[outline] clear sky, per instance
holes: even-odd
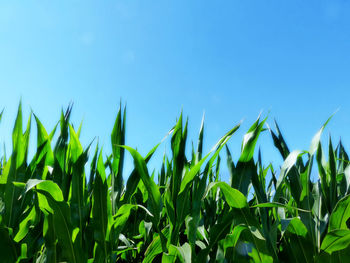
[[[181,110],[189,117],[190,137],[195,141],[204,110],[206,114],[205,142],[207,151],[227,130],[244,118],[243,127],[229,144],[237,159],[243,135],[263,109],[263,115],[269,114],[269,123],[276,117],[291,149],[308,149],[311,139],[323,123],[336,109],[341,108],[328,126],[336,141],[341,135],[346,147],[350,150],[350,0],[309,0],[279,1],[275,0],[207,1],[200,0],[186,1],[149,0],[105,1],[11,1],[0,2],[0,106],[5,108],[4,118],[0,126],[0,139],[9,144],[17,106],[21,96],[27,117],[31,107],[45,125],[51,129],[59,118],[61,108],[74,100],[73,119],[77,126],[83,118],[82,142],[86,145],[97,135],[107,150],[110,135],[120,100],[127,103],[127,135],[126,144],[137,148],[144,154],[162,139],[175,122]],[[264,160],[280,164],[281,160],[266,132],[260,139]],[[164,147],[159,150],[158,157],[164,153]],[[35,139],[31,145],[35,149]]]

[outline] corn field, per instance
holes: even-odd
[[[334,146],[330,138],[325,151],[321,144],[321,135],[328,120],[314,137],[308,151],[290,151],[276,122],[274,130],[267,126],[266,119],[258,118],[244,136],[240,156],[232,156],[226,143],[239,128],[239,123],[225,134],[208,153],[203,153],[204,122],[200,127],[197,145],[187,150],[187,124],[181,114],[170,133],[171,154],[165,154],[159,165],[159,170],[150,174],[147,165],[160,144],[156,145],[146,156],[142,156],[138,151],[125,145],[126,110],[121,107],[117,115],[111,134],[112,153],[106,155],[98,145],[93,150],[91,144],[83,148],[79,139],[81,126],[76,131],[70,123],[71,107],[61,113],[61,118],[54,129],[47,131],[36,116],[32,113],[25,125],[22,119],[22,109],[20,103],[12,135],[12,151],[10,156],[3,155],[1,159],[0,184],[0,262],[187,262],[343,262],[350,258],[350,232],[349,228],[350,208],[350,173],[349,158],[341,142]],[[255,153],[255,147],[261,132],[269,132],[275,147],[285,161],[278,167],[262,163],[260,152]],[[32,118],[37,130],[37,150],[30,161],[28,155]],[[132,174],[123,175],[124,156],[130,154],[134,162]],[[230,182],[220,180],[220,168],[226,164],[230,175]],[[311,179],[312,170],[318,175],[317,179]],[[219,154],[227,156],[223,165]]]

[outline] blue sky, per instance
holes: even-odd
[[[6,109],[0,128],[1,140],[9,144],[17,106],[21,96],[26,116],[32,108],[46,127],[53,127],[59,117],[60,109],[67,106],[70,101],[74,101],[73,120],[77,125],[84,118],[82,141],[86,145],[97,135],[108,152],[110,135],[120,100],[127,103],[127,144],[138,148],[144,155],[170,130],[182,108],[190,123],[190,138],[195,141],[204,110],[206,115],[205,141],[207,150],[228,130],[244,118],[242,128],[230,142],[230,146],[237,160],[243,135],[262,110],[264,115],[269,114],[269,124],[276,118],[291,149],[308,149],[311,139],[323,123],[336,109],[341,108],[331,122],[324,138],[330,129],[335,141],[341,136],[346,147],[350,149],[350,73],[350,2],[346,0],[275,1],[269,0],[243,1],[144,1],[0,1],[0,105]],[[266,132],[260,140],[264,160],[279,165],[281,160]],[[158,158],[163,154],[166,143],[158,152]],[[35,149],[35,139],[30,146]]]

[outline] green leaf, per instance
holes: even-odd
[[[128,146],[120,146],[128,150],[132,156],[134,160],[135,167],[143,182],[146,188],[151,199],[151,212],[154,216],[154,221],[158,223],[159,221],[159,214],[161,210],[162,206],[162,203],[160,193],[158,188],[154,181],[150,178],[145,160],[143,158],[137,151]]]
[[[258,223],[252,214],[250,213],[248,204],[246,198],[242,193],[235,189],[230,187],[227,183],[223,182],[214,182],[209,185],[207,189],[207,194],[212,188],[216,192],[215,188],[219,187],[224,196],[227,204],[234,209],[224,215],[224,218],[221,223],[216,225],[211,229],[210,234],[210,242],[208,248],[202,251],[198,257],[197,261],[201,262],[205,260],[211,249],[217,242],[225,237],[234,221],[237,224],[244,224],[248,227],[249,231],[248,232],[251,240],[256,250],[256,261],[258,262],[269,261],[273,260],[271,256],[267,255],[266,242],[260,242],[259,240],[265,240],[261,233]]]
[[[86,185],[86,181],[84,169],[86,163],[88,159],[88,153],[90,145],[87,150],[80,154],[78,158],[72,165],[72,177],[70,195],[70,199],[69,199],[72,218],[73,227],[79,227],[80,231],[84,231],[85,229],[86,222],[88,218],[89,214],[89,208],[87,204],[88,200]],[[82,238],[80,240],[81,234],[78,239],[82,247]]]
[[[13,152],[10,160],[6,164],[2,173],[0,183],[2,184],[6,184],[4,191],[4,201],[5,205],[4,222],[8,227],[12,227],[16,225],[16,221],[20,214],[20,205],[18,199],[22,191],[13,185],[13,182],[22,181],[25,179],[24,176],[25,155],[26,149],[24,148],[25,144],[23,140],[22,119],[22,107],[20,102],[18,109],[17,115],[14,128],[12,134]]]
[[[186,263],[191,263],[191,246],[187,243],[185,243],[181,246],[177,247],[178,250],[180,254],[180,255],[179,259],[180,257],[181,262]]]
[[[29,146],[30,133],[31,127],[31,120],[32,114],[30,114],[27,124],[26,130],[24,134],[23,135],[23,142],[24,156],[24,160],[26,163],[27,159],[27,158]]]
[[[206,160],[209,156],[212,153],[209,153],[204,157],[194,166],[186,173],[182,180],[180,185],[180,189],[179,194],[181,194],[185,189],[193,180],[193,178],[197,175],[200,170],[201,167]]]
[[[57,202],[48,197],[48,204],[52,207],[53,211],[53,223],[55,228],[55,232],[57,235],[59,242],[58,244],[62,247],[63,251],[62,250],[63,254],[62,258],[70,261],[71,262],[82,262],[85,260],[81,256],[82,251],[78,248],[74,247],[74,243],[73,235],[74,231],[71,224],[70,219],[70,213],[69,206],[64,202]]]
[[[109,241],[109,234],[112,224],[112,214],[110,198],[108,188],[105,171],[105,168],[102,157],[102,149],[98,157],[97,167],[97,173],[95,179],[93,195],[93,199],[92,214],[94,233],[94,238],[98,244],[96,253],[103,255],[103,259],[107,259],[109,253],[107,241]]]
[[[219,187],[222,193],[224,194],[226,202],[233,208],[237,208],[239,209],[248,207],[248,205],[246,197],[239,191],[235,189],[230,187],[227,183],[223,182],[212,182],[214,183],[210,183],[207,189],[206,194],[207,195],[212,188],[214,188],[214,192],[217,187]]]
[[[0,114],[0,122],[2,120],[2,116],[3,116],[4,109],[3,108]]]
[[[45,246],[47,250],[46,255],[47,261],[53,262],[57,262],[57,256],[58,258],[57,251],[57,239],[56,230],[54,226],[53,215],[51,214],[47,214],[44,218],[43,231],[43,235],[45,242]]]
[[[79,138],[78,136],[71,125],[69,125],[70,139],[69,144],[69,148],[71,160],[72,164],[73,163],[77,162],[78,159],[83,152],[83,149],[79,140]]]
[[[136,168],[134,168],[134,169],[129,177],[127,181],[125,193],[123,197],[123,203],[128,202],[130,202],[130,199],[131,197],[134,193],[136,189],[138,184],[139,184],[140,176],[138,173]],[[144,159],[146,163],[147,164],[151,158],[158,147],[159,147],[160,143],[159,143],[154,147],[153,147],[149,153],[148,153]]]
[[[275,122],[276,131],[277,135],[273,132],[269,126],[267,125],[273,139],[274,144],[281,154],[284,160],[286,159],[290,152],[290,151],[284,139],[277,123],[275,119],[274,124]]]
[[[163,253],[162,258],[162,263],[175,263],[179,255],[178,247],[174,246],[175,245],[170,245],[168,249],[168,253]]]
[[[211,165],[218,156],[221,150],[232,136],[238,129],[240,127],[240,123],[234,127],[221,138],[210,151],[206,156],[202,159],[193,167],[185,174],[181,182],[181,186],[179,194],[184,191],[187,186],[193,181],[193,179],[200,170],[201,167],[205,161],[215,149],[215,152],[211,158],[210,158],[209,162]]]
[[[126,112],[124,108],[124,115],[122,116],[121,104],[118,112],[112,132],[111,136],[112,152],[113,159],[112,164],[112,173],[111,177],[112,183],[112,198],[113,196],[112,202],[113,204],[112,207],[114,211],[117,205],[116,202],[119,202],[122,193],[123,185],[123,175],[124,155],[124,151],[126,150],[118,145],[125,145],[125,120]]]
[[[204,129],[204,119],[205,115],[203,114],[200,130],[198,140],[197,146],[196,163],[198,163],[201,159],[202,158],[203,146]]]
[[[74,237],[76,232],[73,228],[71,221],[70,209],[67,203],[63,201],[56,201],[48,190],[47,188],[43,189],[38,188],[42,185],[37,185],[36,190],[40,198],[46,199],[46,205],[41,205],[45,202],[39,202],[39,206],[41,210],[46,214],[48,210],[50,214],[52,214],[54,230],[58,238],[58,244],[62,249],[62,260],[69,260],[69,262],[84,262],[84,259],[82,255],[81,247],[75,246],[74,241],[75,241]],[[49,205],[50,209],[47,209]]]
[[[242,162],[247,162],[251,160],[253,158],[255,146],[257,142],[259,136],[263,128],[263,126],[267,118],[265,118],[261,123],[260,120],[260,115],[254,124],[253,124],[245,135],[243,140],[242,147],[241,155],[239,161]]]
[[[346,248],[349,247],[350,243],[350,230],[346,229],[337,229],[329,232],[327,234],[323,240],[321,247],[321,249],[330,254],[336,251],[338,251]]]
[[[224,250],[226,254],[226,250],[230,247],[235,248],[239,240],[240,236],[243,231],[247,229],[247,226],[243,225],[237,225],[233,228],[232,233],[233,234],[229,234],[225,237],[224,242]]]
[[[38,217],[37,211],[36,211],[35,207],[32,207],[28,215],[21,221],[19,225],[19,229],[14,239],[15,242],[19,242],[26,236],[28,232],[30,227],[33,226],[35,221],[37,221]]]
[[[45,158],[45,164],[48,165],[53,165],[53,154],[50,143],[51,143],[50,138],[45,129],[36,115],[35,116],[34,114],[37,125],[37,164],[42,160],[40,159]]]
[[[330,217],[329,222],[329,228],[328,226],[329,231],[335,230],[338,229],[348,229],[347,224],[346,224],[348,220],[350,217],[350,195],[345,196],[345,197],[338,201]]]
[[[300,179],[300,175],[298,171],[295,166],[297,162],[298,158],[300,158],[304,153],[298,150],[294,150],[296,151],[291,152],[285,160],[281,168],[280,176],[279,177],[276,184],[276,192],[273,199],[274,202],[280,202],[280,200],[283,189],[288,185],[284,182],[286,181],[286,177],[289,177],[290,182],[290,186],[292,193],[293,197],[298,201],[299,201],[301,192],[302,192],[302,187]]]
[[[310,155],[313,155],[316,151],[320,142],[321,136],[324,129],[328,123],[334,115],[336,112],[330,116],[320,129],[315,135],[312,140],[309,151]]]
[[[153,239],[153,240],[147,248],[145,252],[145,257],[142,263],[149,263],[153,262],[153,259],[162,252],[162,248],[160,236],[157,233],[156,235]],[[169,228],[166,228],[162,230],[162,233],[167,239],[169,235]]]
[[[302,221],[298,218],[293,218],[287,222],[283,228],[285,228],[285,232],[284,237],[286,241],[285,248],[291,250],[291,260],[298,262],[312,262],[313,254],[314,250],[313,249],[313,243],[310,242],[308,230]]]
[[[18,107],[17,115],[14,128],[12,134],[12,141],[13,151],[16,151],[19,156],[22,148],[21,146],[22,144],[23,131],[22,126],[22,105],[21,100]]]
[[[288,231],[291,233],[295,234],[298,236],[302,237],[306,237],[308,233],[308,231],[306,227],[299,218],[293,218],[289,223],[286,229]]]
[[[58,121],[50,133],[49,136],[50,141],[52,141],[53,138],[56,132],[59,122]]]
[[[114,217],[113,227],[115,231],[115,235],[118,236],[120,236],[119,235],[127,222],[128,219],[130,215],[132,209],[136,209],[139,207],[144,210],[145,210],[148,215],[153,216],[146,208],[140,205],[127,204],[123,204],[118,210],[115,216]]]
[[[41,190],[46,192],[56,201],[63,201],[63,195],[61,190],[57,184],[52,181],[48,180],[41,180],[35,179],[31,179],[27,181],[25,192],[26,191],[27,192],[35,187],[37,190]]]

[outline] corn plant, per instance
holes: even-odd
[[[7,262],[218,262],[344,262],[350,253],[350,232],[349,228],[350,208],[350,174],[349,157],[340,141],[335,147],[330,137],[326,152],[321,143],[321,135],[329,119],[314,137],[308,151],[290,151],[277,123],[274,130],[267,125],[267,119],[258,118],[245,134],[239,156],[232,155],[227,143],[240,127],[240,122],[221,137],[208,153],[203,153],[204,131],[204,119],[201,124],[197,145],[187,144],[188,120],[184,122],[182,113],[170,132],[171,153],[167,153],[159,161],[159,171],[150,172],[147,165],[161,143],[151,149],[146,157],[125,144],[126,126],[126,109],[120,107],[111,134],[111,153],[107,155],[99,145],[92,149],[92,143],[85,147],[80,143],[81,124],[76,131],[70,120],[72,106],[61,112],[61,118],[52,130],[47,131],[35,114],[31,113],[27,122],[23,125],[22,108],[20,103],[12,134],[12,154],[7,157],[4,151],[0,164],[0,262]],[[276,148],[284,160],[280,167],[262,163],[262,152],[255,150],[260,134],[269,132]],[[33,156],[28,157],[32,118],[36,124],[37,134],[37,146]],[[125,154],[130,154],[134,162],[133,171],[128,175],[123,175]],[[222,181],[220,170],[224,162],[227,166],[230,176],[230,182]]]

